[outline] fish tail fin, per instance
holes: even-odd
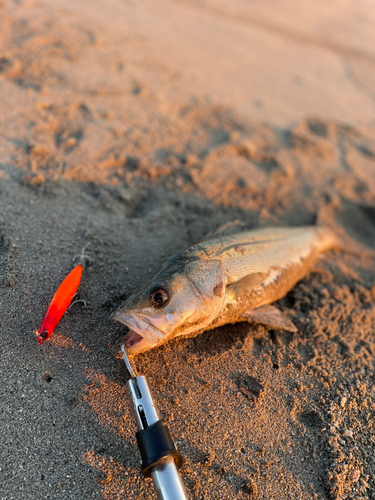
[[[325,225],[323,226],[317,226],[316,229],[319,240],[318,245],[318,251],[323,252],[330,249],[340,247],[340,238],[336,231],[335,231],[330,227]]]

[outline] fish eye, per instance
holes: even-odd
[[[162,307],[166,305],[168,303],[169,299],[169,294],[167,290],[163,288],[159,287],[155,289],[153,289],[150,293],[149,298],[149,302],[155,307]]]

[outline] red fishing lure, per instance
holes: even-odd
[[[71,302],[77,290],[80,283],[83,269],[82,265],[80,263],[71,271],[63,281],[57,290],[49,306],[40,328],[37,333],[37,339],[40,345],[43,345],[44,341],[48,339],[52,333]]]

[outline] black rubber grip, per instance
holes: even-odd
[[[136,436],[142,460],[141,469],[142,474],[146,477],[150,477],[151,470],[157,465],[169,458],[173,458],[178,469],[183,465],[183,457],[177,450],[174,444],[172,437],[165,421],[162,419],[149,427],[136,433]]]

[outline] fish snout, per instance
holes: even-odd
[[[127,311],[123,311],[119,310],[112,315],[112,319],[116,322],[123,324],[131,330],[146,340],[150,345],[154,346],[162,342],[165,337],[165,334],[157,328],[144,320],[134,313]]]

